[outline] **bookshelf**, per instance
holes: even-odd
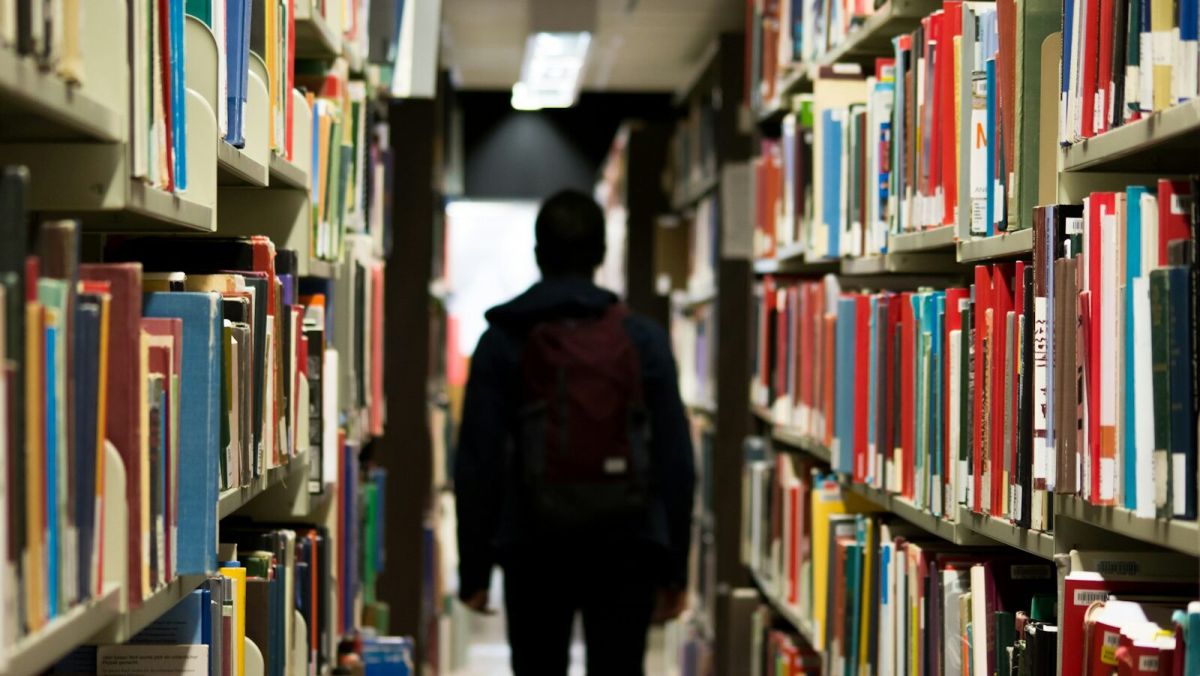
[[[1194,172],[1196,153],[1200,151],[1200,99],[1195,98],[1066,147],[1063,152],[1062,170],[1067,172],[1080,171],[1143,173],[1150,170],[1165,174]]]
[[[814,633],[810,622],[792,607],[775,588],[760,572],[751,570],[751,575],[755,585],[778,615],[794,628],[807,643],[812,644]]]
[[[1058,495],[1055,500],[1056,516],[1063,517],[1146,543],[1200,558],[1200,524],[1194,521],[1178,520],[1166,520],[1138,517],[1134,512],[1118,507],[1092,505],[1075,495]]]
[[[1007,259],[1031,255],[1033,248],[1033,232],[1032,227],[994,236],[967,241],[960,241],[958,245],[958,258],[961,263],[972,263],[1003,259]]]
[[[892,50],[892,38],[899,34],[910,31],[919,23],[921,18],[940,8],[940,4],[932,0],[887,0],[881,5],[877,6],[872,14],[857,28],[852,27],[843,42],[821,55],[818,60],[818,65],[830,65],[890,54]]]
[[[891,235],[888,240],[888,253],[940,251],[954,248],[956,240],[953,225],[932,228],[925,230],[895,234]]]
[[[57,76],[38,67],[33,61],[20,57],[8,49],[0,49],[0,139],[6,142],[35,139],[80,140],[108,143],[117,142],[125,137],[124,115],[118,110],[65,82]]]
[[[685,183],[673,202],[673,211],[681,212],[693,207],[696,203],[716,190],[719,185],[719,177],[709,175]]]
[[[330,557],[346,554],[337,547],[362,544],[351,539],[379,522],[360,521],[357,502],[379,478],[378,466],[358,466],[359,450],[367,451],[383,431],[378,381],[382,343],[373,342],[383,322],[381,307],[369,305],[373,292],[383,293],[383,230],[388,225],[384,208],[367,215],[364,189],[349,174],[343,187],[360,210],[331,223],[340,246],[318,255],[315,250],[313,210],[318,198],[309,173],[318,151],[310,146],[315,116],[304,91],[297,87],[270,101],[271,79],[263,59],[251,54],[245,72],[244,145],[235,148],[218,131],[218,115],[228,104],[217,80],[225,58],[211,29],[198,17],[178,15],[183,39],[171,38],[171,60],[182,64],[176,111],[185,111],[187,120],[177,129],[179,164],[169,164],[171,172],[187,173],[187,187],[137,174],[136,105],[130,101],[132,50],[127,39],[133,19],[124,0],[90,0],[86,3],[57,3],[46,12],[64,12],[87,5],[76,44],[83,55],[80,82],[67,82],[56,69],[0,40],[0,166],[21,165],[27,170],[28,183],[21,186],[25,210],[10,209],[5,192],[0,227],[6,235],[23,227],[41,242],[20,236],[21,254],[39,258],[42,265],[108,264],[125,235],[151,235],[172,256],[172,246],[187,247],[192,243],[247,242],[236,238],[265,235],[271,242],[255,253],[255,264],[270,268],[237,275],[262,282],[262,292],[277,281],[287,300],[265,318],[287,332],[287,346],[279,333],[272,333],[274,352],[264,354],[262,367],[292,380],[275,382],[287,402],[271,398],[259,431],[276,446],[263,449],[261,469],[234,477],[239,486],[219,493],[216,473],[209,477],[189,464],[200,456],[214,463],[228,449],[218,444],[190,446],[184,463],[185,440],[204,439],[202,426],[232,411],[190,410],[204,407],[188,394],[196,361],[188,357],[182,370],[147,371],[176,378],[183,404],[174,403],[180,441],[170,457],[184,464],[173,467],[161,461],[171,441],[150,441],[152,430],[143,428],[154,464],[140,474],[152,486],[146,471],[161,472],[161,480],[175,490],[171,496],[141,497],[133,488],[125,454],[114,445],[114,425],[110,425],[108,442],[99,448],[103,513],[102,530],[93,535],[94,556],[103,562],[103,578],[81,590],[64,581],[58,608],[41,608],[49,620],[0,647],[0,673],[41,673],[81,646],[121,644],[129,641],[202,586],[209,584],[216,573],[211,563],[195,564],[203,573],[167,575],[172,566],[184,571],[184,541],[198,536],[184,531],[184,517],[214,526],[214,545],[225,542],[225,527],[266,529],[269,522],[324,529]],[[350,70],[360,74],[367,69],[361,46],[367,17],[356,18],[353,29],[339,25],[343,11],[360,12],[364,7],[331,0],[319,3],[297,0],[297,54],[322,61],[320,78]],[[327,325],[343,330],[336,339],[330,334],[316,366],[339,365],[338,382],[322,390],[297,389],[312,384],[298,377],[314,355],[299,353],[303,309],[295,297],[309,295],[302,284],[341,280],[360,286],[339,288],[339,303],[331,307]],[[180,533],[167,536],[180,562],[153,572],[163,580],[146,596],[135,581],[141,560],[131,560],[130,543],[148,538],[132,520],[139,497],[166,511],[151,515],[161,521],[173,511]],[[363,136],[340,144],[367,180],[382,179],[383,161],[390,162],[390,148],[376,144],[381,112],[349,94],[336,100],[349,122],[351,111],[363,110]],[[344,623],[329,626],[329,658],[343,634],[357,631],[378,615],[357,612],[374,594],[351,567],[343,570],[331,559],[327,579],[341,579],[356,586],[333,589],[327,601],[344,614]],[[73,219],[63,261],[55,261],[45,241],[49,220]],[[91,457],[90,445],[58,440],[65,457],[54,480],[65,481],[80,457]],[[274,118],[289,125],[295,141],[288,149],[270,137],[272,114],[283,112],[285,99],[292,104],[291,116]],[[321,398],[313,403],[331,425],[319,442],[308,436],[310,392]],[[196,329],[186,317],[174,324],[179,330],[171,345],[177,365],[180,353],[190,353],[189,340]],[[258,261],[262,250],[275,255],[285,249],[295,253],[295,266],[284,273],[283,259]],[[245,351],[240,365],[222,360],[223,376],[238,368],[257,369]],[[331,664],[302,665],[287,658],[291,671],[327,672]],[[74,422],[77,402],[73,391],[60,410]],[[335,546],[341,517],[358,522]],[[76,352],[75,364],[100,361],[99,352]],[[108,398],[108,410],[129,406],[130,396]],[[134,321],[164,320],[146,306]],[[116,285],[86,277],[106,290],[94,293],[116,295]],[[96,391],[117,391],[111,371]],[[262,673],[262,656],[256,672],[249,654],[259,652],[248,643],[248,673]],[[360,84],[370,97],[379,93],[362,80],[343,79],[338,82]],[[89,294],[64,284],[70,302]],[[317,477],[316,472],[336,467],[349,473]],[[250,426],[251,395],[245,395],[245,425]],[[4,282],[9,283],[8,257],[0,256]],[[25,580],[4,592],[26,595]],[[43,266],[35,283],[56,279]],[[147,298],[175,294],[147,289]],[[251,265],[240,261],[228,269],[247,270]],[[283,316],[283,307],[300,309],[300,313]],[[7,359],[24,366],[25,360],[9,353]],[[0,449],[9,452],[6,427]],[[113,353],[130,347],[113,342]],[[140,298],[144,289],[131,287],[130,292]],[[166,361],[142,368],[161,370]],[[190,501],[185,506],[182,487],[186,487]],[[75,604],[68,598],[78,594],[84,599]],[[141,260],[148,272],[153,261]],[[378,151],[378,163],[367,151]],[[214,303],[218,313],[225,298]],[[315,99],[331,98],[314,91]],[[63,380],[75,386],[75,377]]]

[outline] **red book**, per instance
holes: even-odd
[[[924,104],[929,111],[928,118],[930,125],[923,133],[928,134],[930,147],[928,160],[929,166],[929,194],[936,197],[943,186],[942,171],[942,146],[945,139],[944,126],[949,124],[955,117],[939,118],[942,107],[942,64],[947,61],[952,61],[953,53],[950,49],[949,43],[943,40],[945,17],[945,10],[937,10],[929,18],[929,26],[930,32],[927,40],[928,70],[931,76],[926,82],[926,100]],[[945,196],[942,189],[942,200]]]
[[[975,305],[973,317],[975,325],[974,335],[973,386],[972,390],[974,418],[975,423],[972,427],[973,438],[972,451],[973,483],[972,510],[980,514],[983,510],[983,482],[985,454],[984,449],[986,423],[991,414],[985,407],[988,400],[984,395],[985,386],[985,350],[989,343],[988,318],[991,308],[992,284],[990,267],[978,264],[975,269]]]
[[[897,469],[901,474],[901,494],[907,498],[912,498],[915,463],[915,330],[911,293],[905,292],[900,295],[901,345],[899,359],[901,390],[901,451]]]
[[[775,288],[774,278],[766,275],[763,279],[763,304],[761,329],[759,333],[759,352],[761,356],[758,377],[763,388],[768,389],[770,385],[771,355],[771,347],[772,341],[771,330],[775,304],[774,292]]]
[[[141,524],[141,467],[142,427],[137,393],[140,389],[140,365],[134,356],[139,353],[142,310],[142,267],[140,263],[117,264],[81,264],[79,270],[80,279],[108,282],[111,298],[109,324],[109,336],[106,425],[109,441],[115,446],[124,463],[126,475],[126,503],[129,524]],[[143,558],[140,528],[130,528],[128,532],[128,602],[131,607],[141,607],[143,586],[140,562]]]
[[[962,0],[948,0],[943,4],[945,15],[941,36],[943,43],[951,51],[945,52],[950,58],[940,58],[938,64],[940,85],[940,92],[945,94],[939,98],[938,118],[943,130],[955,121],[954,96],[954,66],[953,51],[954,38],[962,36]],[[941,144],[942,182],[945,198],[945,211],[943,217],[943,225],[951,225],[957,221],[958,194],[957,149],[953,141],[958,135],[957,129],[949,133],[942,132],[936,138],[946,137]]]
[[[869,397],[870,361],[870,346],[872,333],[869,329],[871,321],[871,297],[866,294],[861,294],[856,297],[856,322],[857,330],[855,334],[855,397],[853,455],[853,479],[857,482],[864,482],[867,475]]]
[[[1101,307],[1104,301],[1103,284],[1104,276],[1112,274],[1116,271],[1103,269],[1102,254],[1104,231],[1103,214],[1115,214],[1115,194],[1110,192],[1091,193],[1088,206],[1085,210],[1088,220],[1084,249],[1087,265],[1087,277],[1086,288],[1090,294],[1089,315],[1095,322],[1102,317]],[[1101,498],[1100,482],[1101,444],[1100,417],[1101,393],[1101,326],[1093,325],[1088,336],[1087,374],[1088,378],[1087,399],[1087,461],[1090,467],[1090,481],[1087,489],[1090,500],[1097,501]]]
[[[787,507],[789,514],[789,530],[784,539],[784,546],[789,552],[784,558],[787,563],[786,580],[787,599],[790,604],[798,604],[799,576],[799,544],[801,536],[800,519],[802,515],[800,507],[800,485],[791,485],[786,488]]]
[[[812,433],[808,426],[813,402],[813,385],[812,381],[813,363],[816,355],[807,351],[814,347],[816,342],[812,334],[814,325],[813,316],[813,304],[811,300],[813,293],[813,284],[804,284],[799,288],[800,303],[798,312],[800,324],[797,348],[805,351],[801,358],[796,359],[798,370],[798,407],[806,414],[801,418],[800,425],[804,434]]]
[[[1014,266],[1010,263],[998,263],[994,265],[992,303],[992,331],[990,352],[992,372],[991,389],[988,395],[991,406],[990,442],[991,492],[991,515],[1002,516],[1003,512],[1004,492],[1007,488],[1004,479],[1003,469],[1006,456],[1004,418],[1006,389],[1005,356],[1007,348],[1006,318],[1013,305],[1012,276]]]
[[[1100,134],[1108,130],[1111,115],[1113,79],[1112,65],[1113,39],[1115,30],[1124,30],[1124,26],[1114,26],[1114,0],[1099,0],[1100,12],[1098,19],[1100,23],[1099,28],[1098,60],[1096,78],[1096,92],[1095,105],[1096,109],[1093,113],[1093,129],[1096,134]]]
[[[166,156],[165,190],[174,191],[174,170],[172,98],[171,94],[172,80],[170,28],[170,22],[168,18],[170,14],[169,0],[157,0],[158,24],[160,31],[159,36],[162,82],[154,84],[162,89],[161,96],[163,104],[163,127],[165,135],[165,146],[162,150]]]
[[[1019,445],[1017,430],[1020,406],[1020,393],[1019,384],[1022,334],[1020,330],[1021,317],[1025,317],[1025,321],[1033,321],[1032,312],[1027,316],[1024,306],[1024,282],[1026,261],[1017,261],[1014,266],[1013,290],[1014,332],[1014,345],[1010,346],[1014,356],[1012,364],[1011,385],[1008,393],[1012,413],[1008,421],[1008,445],[1007,452],[1009,460],[1008,465],[1011,469],[1009,477],[1009,494],[1012,495],[1012,486],[1019,485],[1017,449]],[[1014,513],[1011,503],[1008,508],[1010,514]]]
[[[1190,209],[1189,198],[1194,197],[1190,193],[1190,187],[1187,181],[1175,181],[1161,178],[1158,183],[1159,232],[1158,241],[1158,264],[1165,267],[1168,263],[1168,246],[1170,242],[1190,239]]]
[[[776,314],[775,329],[774,388],[773,393],[775,399],[787,395],[789,355],[791,348],[788,336],[791,319],[789,312],[790,308],[788,303],[789,287],[782,285],[776,291],[774,295],[775,310]]]
[[[1082,137],[1087,138],[1095,136],[1094,121],[1099,56],[1098,52],[1100,23],[1098,18],[1100,10],[1101,0],[1085,0],[1087,6],[1085,15],[1088,19],[1084,26],[1083,37],[1083,54],[1081,84],[1082,91],[1081,120]]]
[[[172,405],[172,396],[171,378],[182,375],[182,339],[183,331],[182,320],[175,318],[142,318],[141,327],[147,334],[157,336],[168,336],[171,340],[172,346],[169,353],[166,349],[154,347],[150,350],[150,372],[163,374],[164,378],[165,402],[170,412]],[[164,452],[165,471],[167,478],[168,493],[164,498],[164,521],[167,525],[164,553],[166,564],[166,570],[162,571],[164,583],[174,578],[172,559],[174,544],[171,534],[173,526],[177,526],[178,521],[177,506],[177,482],[179,478],[179,469],[172,464],[172,452]],[[165,437],[169,442],[174,436],[171,416],[167,414]],[[165,451],[171,451],[169,444]]]
[[[901,314],[902,296],[895,294],[888,294],[888,309],[886,335],[886,390],[889,394],[886,398],[887,403],[885,413],[884,438],[879,444],[883,451],[884,456],[890,460],[894,458],[896,443],[896,411],[890,393],[894,392],[896,383],[899,376],[896,336],[901,324]],[[891,472],[899,471],[899,467],[892,466]],[[891,476],[885,477],[890,482]],[[883,486],[887,486],[886,481]]]
[[[801,314],[803,310],[801,300],[802,288],[798,282],[788,287],[789,323],[789,335],[788,351],[789,357],[787,390],[791,409],[788,413],[792,415],[799,403],[800,391],[800,378],[801,364],[804,360],[800,352],[801,348],[804,344],[801,332],[802,320]]]

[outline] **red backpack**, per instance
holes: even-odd
[[[600,318],[551,320],[536,325],[527,336],[522,361],[522,401],[517,449],[523,480],[533,513],[542,525],[572,528],[618,523],[645,511],[649,492],[648,467],[649,427],[645,409],[639,356],[623,324],[627,313],[623,305],[613,304]]]

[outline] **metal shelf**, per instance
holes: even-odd
[[[852,29],[841,44],[822,55],[819,59],[820,65],[829,65],[848,60],[863,60],[876,56],[892,55],[893,50],[892,37],[910,31],[918,25],[921,19],[940,8],[940,4],[931,0],[890,0],[881,6],[856,29]]]
[[[1064,150],[1063,171],[1080,171],[1190,173],[1195,172],[1197,154],[1200,150],[1200,98],[1186,102],[1149,115],[1142,119],[1111,130],[1098,136],[1075,143]]]
[[[98,633],[111,624],[119,615],[121,585],[109,584],[99,596],[70,610],[53,620],[40,630],[17,640],[10,650],[7,660],[1,664],[3,673],[20,674],[39,673],[52,666],[75,648],[78,643]]]
[[[1033,244],[1033,228],[1026,228],[1020,230],[1004,233],[989,237],[966,241],[959,241],[958,246],[958,262],[965,263],[1020,257],[1032,254]]]
[[[1055,495],[1055,516],[1068,518],[1124,536],[1190,555],[1200,557],[1200,523],[1194,521],[1151,519],[1138,517],[1134,512],[1118,507],[1092,505],[1082,498],[1072,495]]]
[[[937,274],[958,274],[962,272],[961,266],[952,253],[910,252],[900,252],[852,258],[844,258],[841,262],[841,274],[848,276],[858,276],[908,274],[928,275]]]
[[[953,250],[955,242],[954,225],[938,227],[914,232],[910,232],[888,235],[888,249],[891,254],[903,252],[921,252],[948,249]]]
[[[310,186],[307,172],[303,167],[299,166],[279,155],[272,153],[269,161],[270,187],[285,187],[308,190]]]
[[[71,140],[116,143],[125,137],[124,111],[110,109],[85,94],[79,86],[70,84],[52,72],[43,70],[33,59],[18,55],[10,48],[0,47],[0,139],[24,143],[43,141],[62,141]]]
[[[838,272],[840,264],[838,260],[832,259],[820,259],[809,261],[805,259],[804,244],[796,243],[777,248],[775,257],[769,258],[761,258],[756,260],[754,264],[754,272],[758,275],[809,275],[814,276]]]
[[[342,55],[341,41],[330,26],[320,14],[314,12],[308,16],[302,17],[298,15],[295,21],[295,58],[310,58],[332,60]]]
[[[143,600],[140,606],[118,615],[104,630],[93,636],[100,643],[111,644],[127,642],[173,607],[207,579],[206,575],[189,575],[176,578]]]
[[[963,524],[951,522],[917,507],[907,500],[884,490],[856,483],[845,483],[844,487],[847,492],[855,494],[902,519],[912,525],[942,539],[957,545],[983,545],[990,544],[991,540],[967,528]]]
[[[714,175],[687,182],[682,188],[681,193],[673,203],[673,211],[682,212],[688,210],[715,190],[719,184],[719,177]]]
[[[266,187],[269,182],[269,174],[267,166],[253,159],[242,150],[231,145],[223,139],[218,139],[217,144],[218,185],[233,185],[257,187]]]
[[[308,462],[308,450],[292,458],[289,463],[270,469],[244,486],[227,490],[220,494],[217,507],[219,519],[223,519],[237,512],[254,499],[274,486],[283,482],[294,471],[307,468]]]
[[[1027,552],[1044,559],[1052,560],[1055,553],[1055,541],[1053,533],[1035,531],[1020,527],[1015,524],[983,514],[976,513],[965,507],[959,506],[959,521],[972,531],[995,541]]]
[[[772,439],[787,447],[801,451],[827,464],[831,462],[831,450],[814,438],[803,435],[796,431],[782,426],[775,426],[772,430]]]
[[[810,621],[802,616],[797,610],[780,598],[776,592],[762,576],[760,572],[747,565],[750,574],[763,597],[777,614],[795,629],[805,642],[814,647],[814,632]]]

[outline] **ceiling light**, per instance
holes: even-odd
[[[545,108],[566,108],[574,105],[579,91],[582,74],[589,50],[591,35],[587,32],[538,32],[530,35],[527,39],[520,81],[513,86],[512,107],[519,110],[535,110]]]

